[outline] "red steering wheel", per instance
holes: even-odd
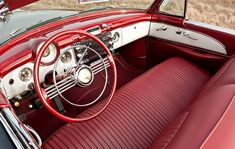
[[[117,72],[115,63],[112,54],[104,43],[99,39],[95,36],[83,31],[64,31],[54,35],[46,41],[39,51],[35,60],[34,69],[33,73],[34,79],[35,89],[37,93],[39,98],[45,107],[54,115],[62,120],[69,122],[80,122],[89,120],[96,117],[104,111],[110,103],[115,91],[117,82]],[[52,106],[50,98],[45,90],[45,88],[41,86],[40,77],[39,79],[40,74],[40,70],[39,69],[41,64],[41,60],[44,53],[50,44],[51,44],[57,39],[68,35],[79,35],[80,37],[84,37],[89,38],[93,40],[98,43],[101,48],[105,51],[107,55],[107,59],[113,71],[113,78],[112,88],[106,102],[103,107],[99,111],[92,115],[84,118],[85,117],[79,118],[81,117],[71,117],[64,115],[59,112]],[[77,69],[75,70],[79,70],[81,69]],[[59,55],[58,60],[60,57]],[[78,73],[73,73],[76,74]]]

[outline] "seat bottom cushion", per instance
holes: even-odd
[[[97,117],[89,121],[80,123],[73,123],[65,125],[55,133],[44,143],[43,148],[112,148],[147,148],[153,144],[163,130],[167,128],[174,120],[178,116],[190,105],[197,96],[201,89],[206,84],[210,77],[208,73],[200,68],[189,62],[180,58],[172,58],[156,66],[149,71],[132,81],[117,91],[116,92],[108,108]],[[96,106],[92,109],[95,110]]]

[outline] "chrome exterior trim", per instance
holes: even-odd
[[[0,121],[3,125],[13,142],[17,148],[18,149],[26,149],[24,148],[33,149],[40,149],[40,147],[38,144],[27,129],[24,124],[23,125],[12,111],[10,108],[3,108],[1,113],[0,114]]]

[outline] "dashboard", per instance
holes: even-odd
[[[88,46],[96,50],[105,60],[105,54],[98,44],[90,39],[85,39],[62,48],[60,48],[55,44],[50,45],[44,54],[42,58],[42,63],[40,67],[40,82],[44,83],[47,77],[52,71],[54,67],[54,63],[57,58],[59,52],[63,54],[58,62],[59,67],[57,71],[62,72],[67,69],[75,66],[81,54],[81,50],[75,47],[82,45]],[[98,37],[109,49],[113,53],[117,52],[119,48],[134,41],[149,35],[150,21],[142,21],[142,22],[130,24],[130,25],[114,29],[110,31],[102,32],[102,28],[107,27],[107,24],[96,25],[85,30],[85,31]],[[21,98],[22,95],[29,91],[33,91],[34,89],[33,73],[34,61],[30,61],[22,65],[11,71],[1,78],[0,86],[4,93],[8,99],[17,98]],[[96,55],[86,54],[84,59],[84,63],[89,63],[92,65],[98,62]],[[37,47],[37,52],[39,51],[45,41],[42,41]],[[67,52],[63,53],[67,48],[72,49]]]

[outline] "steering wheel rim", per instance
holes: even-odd
[[[114,59],[113,60],[112,54],[104,43],[99,39],[95,36],[83,31],[77,30],[79,31],[63,31],[54,35],[47,40],[41,48],[41,49],[38,53],[35,60],[33,75],[34,79],[35,89],[39,97],[39,98],[48,111],[60,119],[67,122],[80,122],[89,120],[94,118],[100,114],[107,108],[111,101],[116,89],[117,81],[117,71]],[[112,88],[108,98],[106,99],[107,101],[101,110],[100,110],[96,113],[88,117],[84,118],[78,118],[80,117],[75,118],[64,115],[60,113],[50,105],[50,100],[45,91],[41,86],[40,84],[39,71],[40,66],[42,57],[44,52],[51,43],[57,39],[63,36],[70,35],[80,35],[85,36],[92,39],[100,45],[102,49],[106,52],[107,56],[108,59],[110,63],[110,67],[112,67],[114,77],[113,78]]]

